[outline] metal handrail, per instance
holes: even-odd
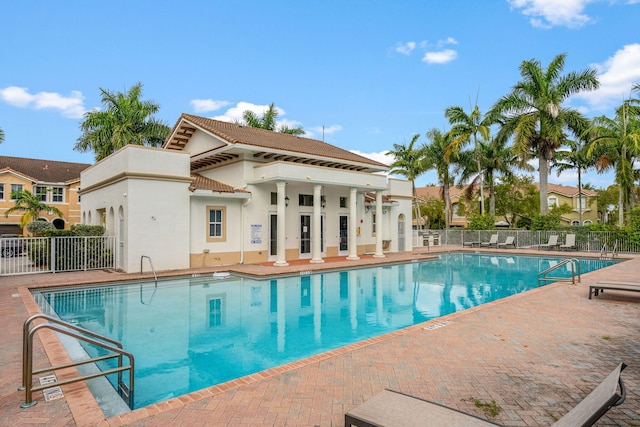
[[[151,259],[149,256],[143,255],[141,256],[140,267],[140,272],[142,275],[143,269],[143,261],[145,258],[148,259],[151,269],[154,275],[154,278],[157,282],[157,275]]]
[[[579,259],[573,258],[571,259],[566,259],[553,266],[550,267],[543,271],[538,274],[538,286],[540,286],[541,281],[571,281],[573,285],[576,283],[575,278],[576,277],[575,272],[575,265],[577,265],[577,271],[578,283],[582,282],[581,281],[581,271]],[[567,264],[571,264],[571,279],[563,277],[547,277],[547,274]]]
[[[22,384],[19,390],[25,390],[25,402],[21,404],[22,409],[34,406],[37,402],[32,399],[33,392],[49,388],[73,383],[116,373],[118,374],[118,385],[117,390],[120,396],[126,398],[129,408],[133,409],[134,401],[134,357],[132,353],[123,350],[120,342],[55,318],[44,314],[36,314],[26,320],[23,327],[23,361]],[[110,354],[35,370],[33,368],[33,338],[36,332],[44,327],[60,333],[94,345],[111,352]],[[65,368],[74,367],[111,359],[118,358],[118,367],[90,374],[63,380],[57,380],[53,383],[33,387],[33,375],[46,372],[50,372]],[[129,387],[122,380],[122,372],[129,370]],[[46,320],[50,323],[41,323],[33,327],[30,326],[36,318]],[[129,366],[123,366],[123,355],[129,359]]]

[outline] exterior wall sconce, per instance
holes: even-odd
[[[321,201],[321,207],[324,208],[326,207],[326,198],[325,200],[324,196],[322,196]]]
[[[370,205],[366,205],[365,208],[365,213],[368,213],[370,210],[372,206]]]
[[[388,208],[387,207],[383,207],[382,212],[384,214],[386,214],[388,212]]]
[[[288,207],[289,203],[289,198],[287,195],[285,198],[285,207]]]

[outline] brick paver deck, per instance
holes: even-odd
[[[600,280],[640,281],[640,257],[583,276],[581,285],[557,283],[316,356],[111,418],[107,420],[84,384],[64,386],[65,399],[45,402],[40,391],[34,394],[38,404],[28,409],[20,409],[25,393],[17,390],[21,380],[21,337],[23,320],[38,310],[26,287],[122,280],[141,276],[99,271],[75,273],[0,277],[0,318],[3,324],[0,339],[0,425],[100,426],[215,425],[252,426],[341,426],[346,412],[383,389],[390,388],[486,417],[473,401],[494,402],[502,409],[494,421],[509,426],[549,426],[578,402],[622,360],[630,366],[622,373],[628,392],[626,403],[609,411],[597,425],[640,426],[640,293],[610,291],[589,301],[588,285]],[[285,268],[262,265],[237,266],[238,271],[253,274],[268,274],[325,268],[334,268],[423,257],[429,254],[403,253],[380,259],[365,257],[359,261],[329,260],[323,264],[294,263]],[[36,366],[67,360],[66,353],[52,334],[40,333],[46,351],[38,344],[35,355]],[[429,331],[424,327],[445,320],[451,323]],[[461,249],[442,247],[438,250]]]

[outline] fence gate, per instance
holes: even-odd
[[[62,237],[12,238],[0,238],[0,276],[49,272],[83,271],[94,269],[115,269],[115,238],[111,236],[66,236]]]

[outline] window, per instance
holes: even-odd
[[[299,206],[313,206],[313,195],[300,194],[299,197]]]
[[[51,190],[51,202],[58,203],[62,203],[64,200],[64,189],[61,187],[53,187]]]
[[[376,233],[376,214],[374,211],[372,214],[372,234],[375,235]]]
[[[273,205],[277,205],[277,192],[271,192],[270,195],[270,204]]]
[[[47,202],[47,188],[43,186],[34,186],[34,193],[38,198],[39,200],[43,202]]]
[[[5,199],[4,188],[4,183],[0,183],[0,200],[4,200]]]
[[[215,298],[210,298],[209,300],[208,309],[209,327],[215,327],[223,325],[223,299],[219,297]]]
[[[224,207],[207,207],[207,241],[222,241],[226,240],[225,226],[225,219],[226,211]]]
[[[576,197],[576,209],[580,209],[584,210],[587,209],[587,197],[584,195],[581,196],[583,197]]]
[[[549,196],[548,199],[548,207],[554,207],[558,206],[558,198],[555,196]]]
[[[464,216],[459,213],[460,207],[459,203],[453,203],[451,206],[452,217],[455,218],[463,218]]]
[[[23,189],[23,185],[21,184],[11,184],[11,196],[10,194],[11,200],[15,200],[13,197],[13,193],[18,191],[22,191]]]
[[[580,225],[580,221],[578,220],[573,220],[571,223],[572,226],[578,226]]]
[[[347,206],[347,197],[340,197],[340,202],[339,200],[340,206],[339,204],[340,208],[346,208]]]
[[[592,221],[590,220],[584,220],[583,223],[584,225],[588,225],[592,224]]]

